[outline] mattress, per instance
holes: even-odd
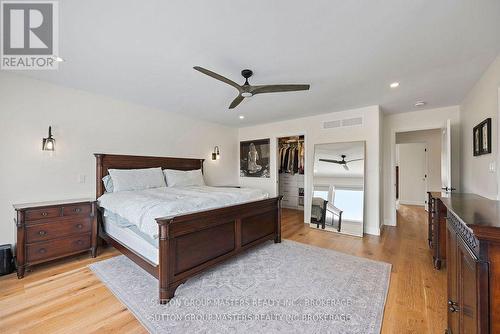
[[[190,186],[186,187],[166,187],[132,191],[124,191],[113,193],[106,193],[98,198],[99,206],[105,210],[105,215],[117,218],[123,218],[131,224],[136,226],[138,230],[153,239],[158,238],[158,226],[155,218],[168,217],[224,207],[269,198],[268,193],[258,189],[213,187],[203,186]],[[123,219],[117,219],[122,222],[123,227]]]
[[[116,222],[113,217],[103,217],[103,228],[108,235],[136,253],[139,254],[157,266],[159,262],[159,257],[158,240],[150,238],[150,237],[143,233],[134,225],[126,227],[121,227],[122,223]]]

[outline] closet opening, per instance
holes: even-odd
[[[278,194],[283,196],[282,203],[282,208],[289,210],[299,216],[302,222],[304,219],[304,183],[305,161],[305,150],[304,135],[297,135],[278,138],[277,162],[278,174],[277,182],[278,184]]]

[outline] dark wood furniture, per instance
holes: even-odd
[[[27,267],[59,258],[83,252],[90,251],[92,257],[96,257],[97,241],[97,231],[96,202],[92,199],[78,199],[74,200],[22,204],[14,205],[17,215],[16,223],[17,231],[16,258],[18,278],[23,278]]]
[[[218,263],[232,257],[253,246],[272,239],[276,243],[281,242],[281,197],[267,199],[205,211],[169,217],[160,217],[156,219],[159,230],[159,265],[154,264],[119,241],[108,235],[101,229],[100,236],[149,273],[159,279],[159,303],[166,303],[173,297],[177,287],[189,278]],[[96,177],[97,199],[104,193],[103,177],[108,174],[108,169],[125,169],[158,167],[182,170],[203,169],[203,159],[195,159],[96,154]],[[100,213],[98,218],[102,220]]]
[[[472,194],[450,194],[445,197],[442,196],[440,200],[447,210],[447,240],[448,310],[448,326],[447,333],[500,333],[500,202],[488,199]]]
[[[433,264],[435,269],[440,270],[446,258],[446,207],[440,202],[441,194],[440,192],[428,192],[428,242],[429,246],[432,250],[433,256]]]

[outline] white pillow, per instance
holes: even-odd
[[[112,178],[111,177],[110,175],[106,175],[106,176],[102,178],[102,179],[106,192],[110,193],[114,191]]]
[[[156,168],[140,169],[109,169],[108,171],[113,183],[114,192],[133,190],[140,190],[152,188],[166,187],[165,181],[161,167]]]
[[[202,173],[201,169],[195,170],[185,171],[169,169],[165,169],[164,172],[168,187],[196,186],[204,186],[205,184]]]

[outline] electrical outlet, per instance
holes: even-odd
[[[86,182],[86,175],[82,174],[78,174],[78,178],[77,179],[78,183],[83,184]]]

